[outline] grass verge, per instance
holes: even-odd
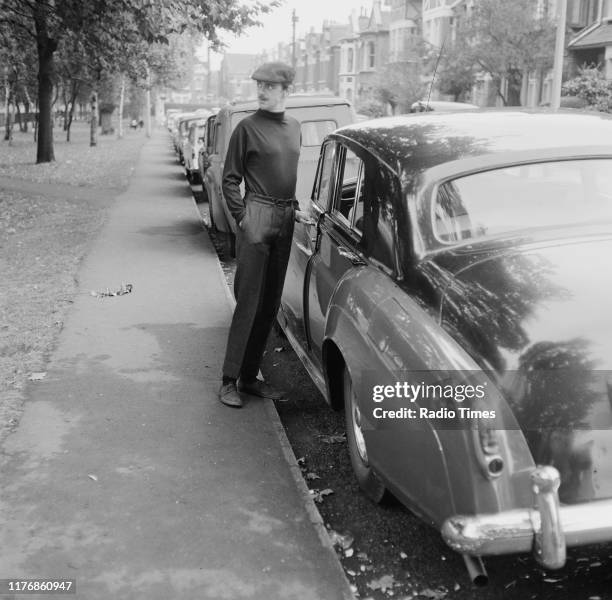
[[[89,127],[84,123],[77,123],[73,125],[72,141],[67,143],[63,132],[55,130],[55,162],[35,165],[36,147],[32,133],[16,133],[12,143],[0,142],[0,270],[3,279],[0,295],[0,443],[18,423],[22,409],[25,387],[29,379],[44,370],[77,289],[76,278],[80,264],[103,225],[114,200],[126,187],[146,138],[143,132],[128,132],[120,141],[114,136],[100,136],[96,147],[89,147]]]

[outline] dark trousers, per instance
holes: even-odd
[[[279,307],[291,246],[294,223],[294,207],[288,202],[276,203],[261,199],[247,199],[245,217],[237,233],[237,268],[234,281],[234,292],[236,304],[230,328],[223,370],[223,376],[253,380],[257,375],[267,340]]]

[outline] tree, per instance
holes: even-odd
[[[536,13],[536,4],[531,0],[479,0],[474,6],[471,13],[459,29],[457,36],[462,41],[455,49],[461,49],[461,58],[455,57],[465,73],[466,66],[472,65],[482,72],[488,74],[495,85],[496,92],[505,106],[520,106],[520,94],[523,77],[527,72],[546,69],[552,67],[555,31],[555,24],[546,12]],[[446,83],[452,87],[447,78]]]
[[[444,94],[451,95],[455,101],[464,100],[471,90],[475,83],[476,79],[476,67],[472,58],[471,53],[465,43],[464,38],[460,38],[446,49],[442,48],[442,52],[435,76],[435,82],[439,90]]]
[[[126,47],[142,42],[151,43],[155,42],[168,43],[168,35],[190,31],[198,31],[207,37],[213,47],[219,47],[221,43],[217,34],[219,28],[239,33],[245,28],[258,23],[254,18],[279,3],[275,0],[266,5],[258,1],[243,5],[237,0],[188,0],[179,3],[172,0],[160,0],[148,3],[137,0],[119,0],[112,2],[105,0],[64,0],[57,2],[46,0],[0,0],[0,26],[30,37],[36,44],[38,60],[38,95],[40,116],[37,155],[37,163],[54,161],[52,129],[52,104],[55,70],[55,54],[62,38],[69,33],[76,35],[80,42],[96,49],[103,62],[124,51]]]
[[[378,76],[376,81],[375,92],[376,97],[382,102],[390,107],[392,114],[409,112],[410,108],[413,103],[421,98],[425,90],[425,86],[421,80],[418,70],[414,63],[389,63]]]

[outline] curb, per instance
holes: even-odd
[[[355,600],[356,596],[352,589],[349,581],[326,528],[322,517],[303,478],[302,473],[273,401],[268,399],[264,399],[265,409],[275,432],[283,454],[302,500],[310,521],[314,528],[325,551],[329,553],[332,563],[337,570],[344,583],[345,590],[341,590],[344,600]],[[203,228],[209,236],[209,240],[213,248],[217,269],[230,305],[234,309],[236,303],[232,293],[227,283],[219,257],[206,227],[196,205],[195,209]]]

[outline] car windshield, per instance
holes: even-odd
[[[463,240],[508,234],[540,227],[554,227],[612,220],[612,159],[581,159],[520,165],[477,173],[447,181],[439,186],[432,206],[431,217],[434,234],[438,241],[447,244]]]

